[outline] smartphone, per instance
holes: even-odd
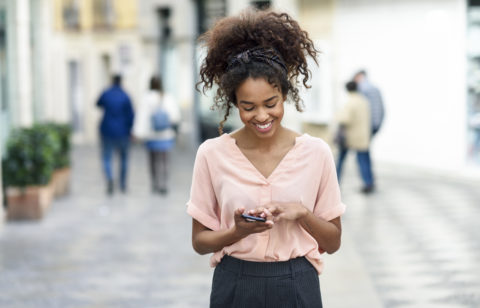
[[[265,222],[266,220],[266,219],[262,217],[252,216],[245,214],[240,215],[246,220],[252,222],[257,221],[261,222]]]

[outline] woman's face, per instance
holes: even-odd
[[[238,107],[241,120],[244,124],[246,129],[253,133],[260,138],[272,137],[279,128],[284,112],[284,108],[283,104],[285,99],[278,87],[270,84],[263,78],[247,78],[236,90],[237,107]]]

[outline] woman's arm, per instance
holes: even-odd
[[[330,254],[334,253],[340,248],[341,240],[341,221],[340,217],[338,217],[329,221],[324,220],[316,216],[311,212],[305,208],[306,214],[299,218],[298,221],[306,231],[314,237],[318,244],[320,248]]]
[[[233,228],[222,230],[216,231],[212,231],[196,220],[192,218],[192,243],[194,250],[198,253],[202,255],[220,250],[224,247],[233,244],[243,238],[236,234]]]
[[[273,223],[270,219],[265,222],[247,222],[240,216],[244,212],[244,208],[240,208],[235,211],[234,216],[235,222],[234,226],[228,229],[214,231],[206,227],[195,219],[192,220],[192,244],[195,251],[201,255],[218,251],[227,246],[231,245],[245,237],[251,234],[265,231],[272,228]]]
[[[255,215],[266,211],[272,214],[273,221],[277,221],[282,219],[298,221],[306,231],[314,237],[318,244],[320,249],[330,254],[333,253],[339,249],[341,241],[341,221],[339,217],[329,221],[324,220],[316,216],[301,204],[299,203],[273,203],[263,207],[261,207],[255,210],[249,211],[249,213]]]

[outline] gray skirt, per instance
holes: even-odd
[[[255,262],[245,261],[228,256],[224,256],[220,263],[215,268],[210,299],[210,308],[223,308],[227,307],[240,308],[254,308],[258,307],[267,308],[321,308],[322,305],[318,274],[316,270],[306,258],[302,257],[282,262]]]

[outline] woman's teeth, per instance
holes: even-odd
[[[270,125],[271,127],[272,122],[270,122],[263,125],[257,124],[256,125],[257,127],[261,129],[265,129],[269,127]]]

